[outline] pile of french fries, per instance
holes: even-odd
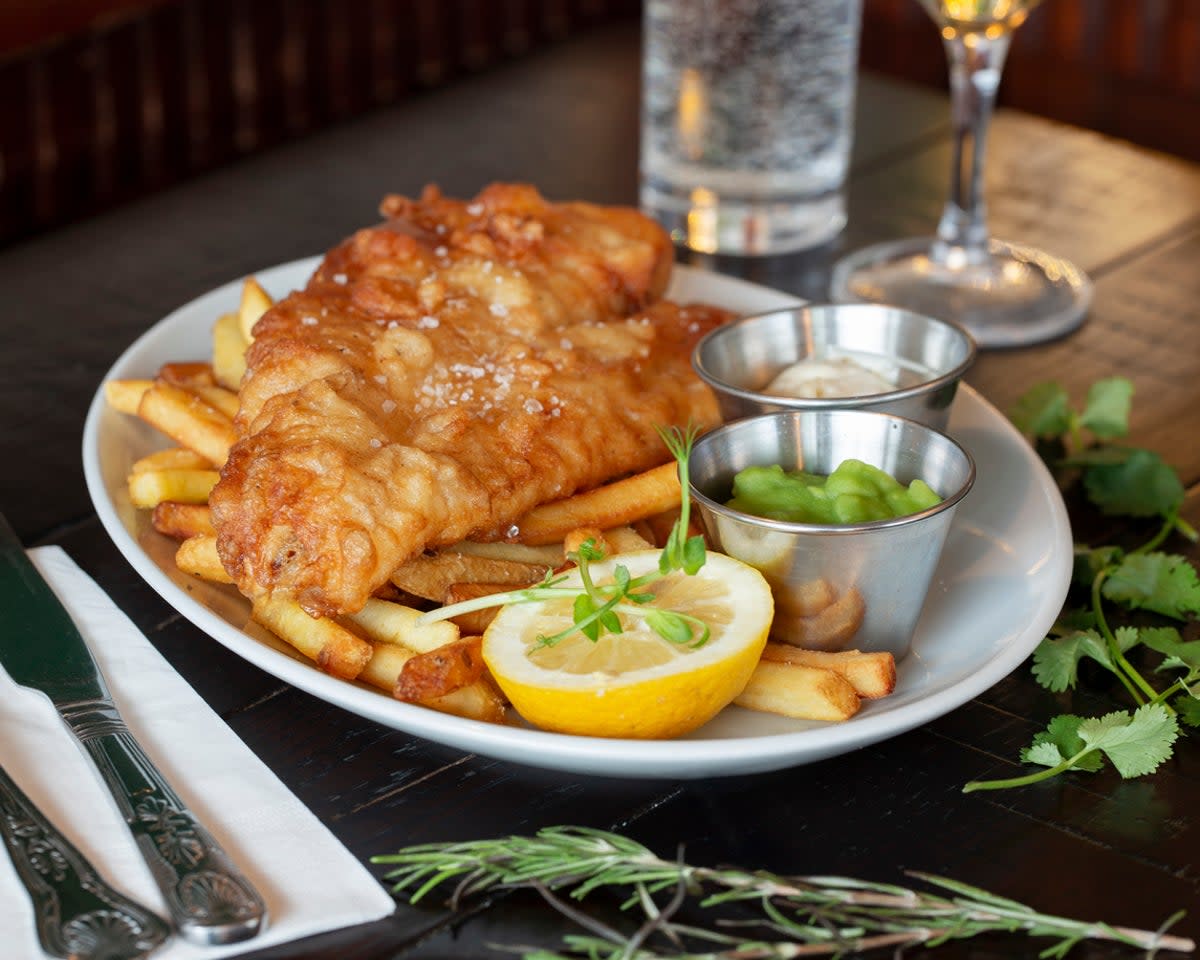
[[[599,488],[536,508],[519,521],[520,542],[463,542],[408,562],[393,572],[390,583],[359,612],[340,618],[314,618],[291,600],[264,599],[253,602],[247,630],[253,636],[267,630],[331,675],[372,685],[399,699],[476,720],[507,722],[507,705],[481,660],[481,636],[495,611],[486,609],[434,624],[417,622],[423,609],[538,583],[548,571],[562,568],[566,555],[590,537],[609,555],[663,546],[678,515],[680,492],[676,465],[672,462]],[[166,363],[153,379],[111,380],[104,385],[109,406],[151,424],[174,444],[134,462],[128,476],[129,497],[134,506],[152,511],[153,528],[179,542],[175,559],[181,571],[214,583],[232,584],[219,559],[207,501],[236,436],[234,419],[254,326],[273,300],[253,277],[246,279],[237,312],[219,316],[213,328],[211,362]],[[743,707],[808,720],[842,721],[856,714],[863,700],[887,696],[895,686],[896,674],[891,654],[831,650],[845,644],[863,614],[848,591],[838,598],[824,581],[816,581],[791,620],[808,649],[770,642],[748,686],[734,702]]]

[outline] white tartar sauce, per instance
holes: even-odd
[[[830,398],[860,396],[886,392],[895,389],[895,382],[848,357],[841,355],[822,358],[809,357],[785,368],[767,385],[764,392],[771,395],[798,398]]]

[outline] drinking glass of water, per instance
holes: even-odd
[[[949,197],[934,237],[906,239],[868,247],[843,259],[834,268],[830,291],[835,299],[881,302],[957,322],[968,329],[981,346],[1017,346],[1035,343],[1065,334],[1082,324],[1093,290],[1089,278],[1071,262],[1036,248],[989,238],[983,191],[985,142],[1011,34],[1040,0],[919,0],[940,28],[949,60],[954,130],[954,143]]]
[[[844,184],[852,138],[861,0],[645,0],[640,171],[640,207],[666,225],[676,243],[701,252],[747,255],[783,253],[819,245],[835,236],[845,224]]]

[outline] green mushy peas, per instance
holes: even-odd
[[[784,521],[820,524],[852,524],[895,518],[923,511],[941,502],[942,498],[920,479],[915,479],[906,487],[885,471],[859,460],[847,458],[828,476],[799,471],[785,472],[780,465],[744,468],[734,476],[733,497],[727,503],[728,507],[756,516]]]

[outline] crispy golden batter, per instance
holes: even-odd
[[[246,595],[294,598],[311,613],[329,615],[357,610],[398,565],[423,550],[470,537],[513,537],[512,523],[532,507],[667,459],[656,425],[717,422],[716,402],[691,371],[689,355],[697,338],[728,317],[723,311],[656,301],[666,286],[673,251],[664,232],[633,209],[548,203],[531,187],[494,184],[469,203],[448,199],[429,188],[419,201],[390,196],[382,207],[387,222],[359,232],[329,253],[309,284],[268,311],[254,329],[237,421],[239,436],[210,499],[222,562]]]

